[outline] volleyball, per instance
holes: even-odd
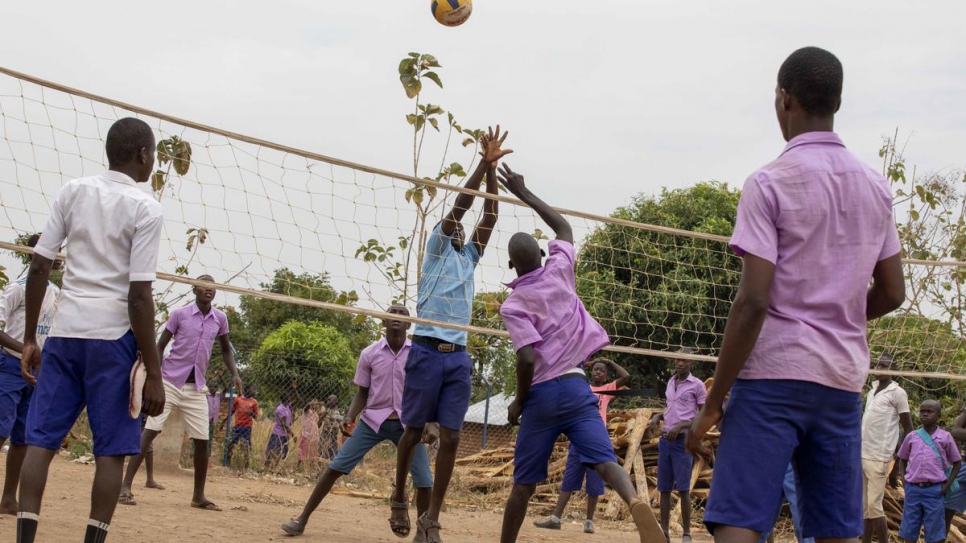
[[[472,12],[472,0],[432,0],[431,9],[434,17],[440,24],[453,27],[461,25],[468,19]]]

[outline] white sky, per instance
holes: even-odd
[[[635,195],[716,179],[740,186],[748,173],[777,155],[783,144],[771,107],[777,67],[792,50],[805,45],[823,46],[838,55],[845,67],[844,104],[836,126],[851,149],[876,166],[881,138],[897,129],[910,138],[907,159],[926,172],[966,165],[966,45],[961,29],[966,2],[832,1],[797,3],[743,0],[720,2],[477,0],[470,22],[458,28],[443,28],[431,18],[429,0],[224,2],[171,0],[160,5],[125,2],[16,2],[5,6],[0,41],[0,65],[39,77],[165,113],[292,146],[400,172],[411,171],[411,130],[403,118],[413,108],[397,79],[397,63],[409,50],[437,55],[445,90],[429,89],[423,98],[451,110],[465,127],[499,123],[510,130],[508,162],[551,204],[606,215]],[[427,139],[425,164],[436,164],[443,141]],[[497,270],[505,258],[487,255],[488,265]],[[355,217],[358,222],[380,223],[378,217]],[[516,229],[522,218],[500,226]],[[496,275],[488,286],[508,277]]]

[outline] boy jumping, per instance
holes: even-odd
[[[705,405],[690,427],[686,442],[689,452],[710,455],[702,441],[707,432],[724,418],[715,467],[715,475],[703,519],[717,542],[755,543],[775,520],[787,467],[793,459],[801,487],[802,536],[831,540],[855,538],[862,534],[861,396],[869,370],[870,355],[865,324],[898,308],[905,298],[899,239],[887,180],[848,151],[833,130],[834,117],[841,103],[843,72],[841,62],[830,52],[810,46],[792,53],[779,68],[774,108],[786,146],[780,157],[750,176],[743,187],[731,246],[743,259],[743,271],[727,322],[713,383]],[[724,398],[732,388],[734,392],[723,416]]]
[[[440,443],[436,463],[436,477],[430,506],[417,522],[417,541],[441,543],[439,517],[455,462],[462,424],[471,396],[471,360],[466,352],[467,332],[454,329],[417,324],[407,362],[402,404],[402,421],[406,429],[398,444],[395,488],[391,500],[392,531],[401,538],[410,532],[410,524],[405,495],[406,482],[415,448],[423,440],[423,431],[428,423],[439,423]],[[418,290],[417,313],[419,317],[460,325],[470,324],[474,289],[474,271],[491,236],[498,214],[497,200],[485,199],[482,216],[468,244],[460,221],[473,202],[474,195],[461,193],[455,199],[453,208],[433,230],[427,242]],[[487,194],[498,195],[495,167],[500,158],[513,151],[500,148],[507,134],[501,137],[499,125],[495,134],[491,131],[482,141],[481,162],[465,184],[466,188],[478,190],[486,174]]]
[[[561,530],[561,519],[573,492],[580,491],[586,481],[587,506],[584,533],[594,533],[595,529],[593,521],[599,497],[604,494],[605,489],[603,481],[594,469],[589,468],[581,463],[572,442],[570,445],[560,493],[553,513],[549,519],[533,523],[537,528]],[[626,384],[630,376],[626,370],[611,360],[601,357],[591,361],[588,366],[591,370],[591,390],[597,398],[599,414],[606,427],[608,406],[614,397],[608,394],[599,394],[601,392],[618,390]],[[618,379],[607,383],[608,371],[611,367],[618,375]]]
[[[26,438],[28,449],[22,472],[17,531],[17,543],[34,543],[50,463],[79,414],[86,406],[94,443],[95,471],[85,543],[104,542],[120,492],[124,457],[140,453],[140,423],[129,416],[130,373],[140,351],[147,371],[142,410],[152,417],[162,413],[165,401],[159,354],[154,339],[155,308],[151,285],[155,279],[163,221],[161,204],[135,185],[150,180],[155,162],[155,138],[148,124],[130,117],[114,122],[107,135],[106,150],[110,170],[97,176],[69,181],[57,195],[42,237],[35,250],[26,281],[26,311],[22,371],[24,378],[37,385],[27,420]],[[58,311],[41,355],[36,331],[52,264],[64,241],[70,258],[58,303]],[[42,375],[35,377],[42,364]]]
[[[570,439],[572,455],[585,467],[592,469],[628,503],[642,543],[652,543],[663,540],[663,533],[648,504],[638,498],[629,476],[618,463],[605,425],[598,410],[598,400],[589,387],[583,366],[592,354],[609,344],[608,334],[588,313],[575,291],[575,251],[571,226],[562,216],[526,188],[523,177],[503,163],[500,180],[509,191],[535,211],[556,234],[545,264],[541,265],[543,253],[535,239],[527,233],[515,233],[509,243],[510,268],[515,269],[518,277],[508,285],[513,291],[499,309],[517,353],[517,392],[507,412],[511,424],[520,424],[514,457],[514,485],[505,507],[501,543],[515,543],[537,483],[547,479],[548,462],[557,438],[562,432]]]

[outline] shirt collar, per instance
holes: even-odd
[[[136,183],[134,179],[123,173],[117,171],[111,170],[107,170],[103,175],[104,178],[114,182],[131,186],[136,188]]]
[[[897,382],[893,380],[889,384],[886,388],[881,391],[882,392],[888,391],[894,388],[898,388],[899,386]],[[878,386],[877,381],[872,383],[871,390],[874,394]]]
[[[389,346],[387,338],[384,335],[377,343],[377,350],[386,349],[393,353],[391,346]],[[406,348],[411,346],[411,340],[408,336],[404,342],[404,344],[400,351],[404,350]]]
[[[783,155],[795,147],[811,144],[830,144],[845,147],[845,145],[837,134],[833,132],[816,131],[814,132],[806,132],[795,137],[787,143],[781,154]]]
[[[212,306],[207,314],[202,313],[196,302],[190,303],[191,310],[193,315],[196,314],[201,314],[204,320],[210,317],[214,317],[215,308]]]
[[[545,268],[542,266],[522,276],[520,276],[511,281],[503,284],[509,288],[514,289],[520,286],[528,284],[533,282],[540,278],[544,272]]]

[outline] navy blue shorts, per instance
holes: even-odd
[[[441,426],[453,430],[461,430],[471,395],[471,379],[472,362],[466,351],[442,353],[413,342],[405,366],[406,376],[401,408],[401,420],[406,427],[421,428],[431,422],[438,422]]]
[[[277,460],[285,459],[288,455],[289,449],[288,438],[273,433],[270,436],[267,445],[266,456],[270,458],[273,457]]]
[[[93,438],[93,452],[95,456],[124,456],[140,454],[140,421],[129,416],[130,374],[137,352],[137,344],[132,331],[116,340],[103,340],[51,337],[47,339],[42,352],[42,363],[37,385],[27,418],[27,444],[50,450],[59,450],[63,440],[86,405]]]
[[[397,445],[404,432],[404,428],[400,421],[388,419],[380,426],[379,432],[376,432],[361,420],[352,435],[344,443],[328,467],[332,470],[344,474],[349,474],[363,459],[366,454],[377,445],[388,440]],[[430,468],[428,455],[424,443],[418,443],[415,449],[412,463],[411,472],[414,488],[432,488],[433,480]]]
[[[252,429],[251,425],[242,427],[237,426],[231,428],[231,433],[228,445],[229,449],[233,448],[237,442],[241,441],[244,442],[247,447],[250,448],[252,444],[252,437],[251,439]]]
[[[861,399],[859,393],[844,391],[809,382],[793,380],[737,380],[732,389],[721,426],[721,436],[716,457],[715,474],[703,520],[711,532],[719,524],[764,532],[771,529],[783,496],[783,482],[790,462],[794,459],[798,471],[802,536],[818,538],[857,538],[863,531],[861,450]]]
[[[919,541],[920,529],[924,528],[925,533],[924,542],[933,543],[946,540],[944,501],[940,483],[927,487],[920,487],[914,484],[906,483],[904,487],[905,493],[901,524],[898,535],[902,539],[906,541]]]
[[[0,350],[0,437],[8,439],[10,444],[19,446],[26,445],[26,437],[25,432],[28,409],[34,389],[21,375],[20,359]]]
[[[567,461],[561,487],[561,491],[566,492],[575,492],[581,490],[586,478],[586,488],[585,493],[589,496],[600,496],[604,494],[605,490],[604,482],[596,471],[596,470],[581,463],[572,442],[569,448]]]
[[[685,450],[685,435],[682,431],[677,440],[673,441],[662,435],[659,441],[658,452],[659,450],[658,462],[657,487],[659,492],[670,492],[674,490],[682,492],[689,492],[694,457]]]
[[[558,435],[563,434],[567,436],[573,448],[571,454],[581,465],[593,468],[597,464],[617,461],[607,430],[598,410],[598,398],[591,392],[588,382],[580,378],[558,378],[533,385],[523,409],[514,455],[514,484],[526,485],[540,483],[548,477],[548,462]]]

